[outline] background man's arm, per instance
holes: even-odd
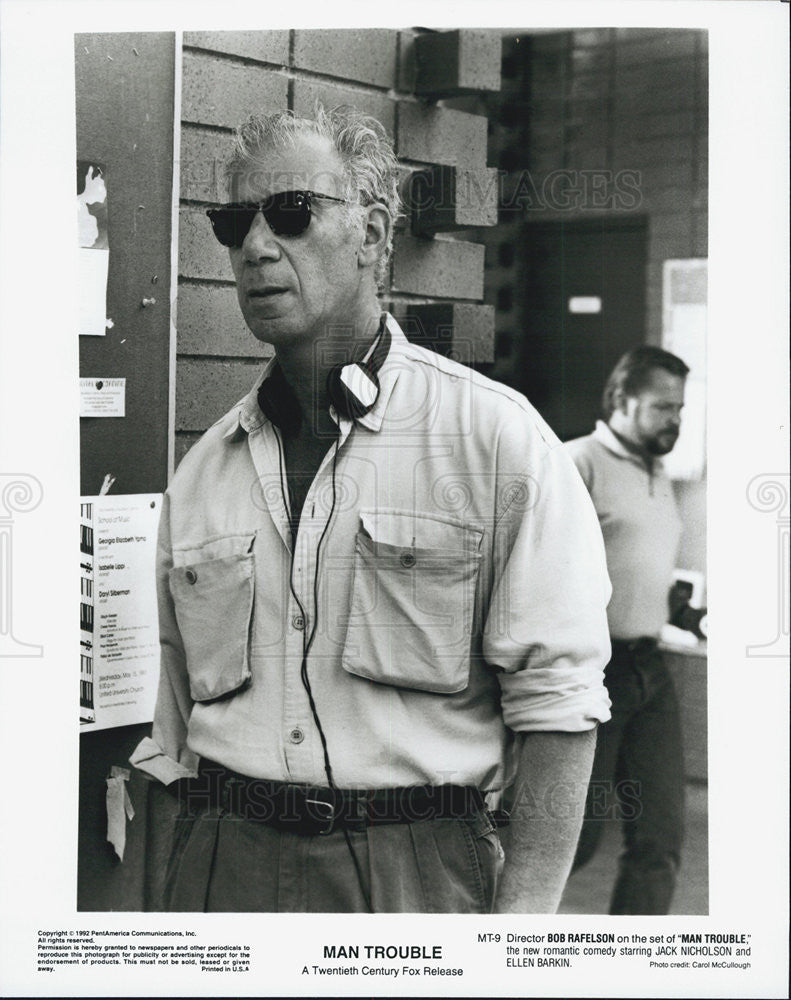
[[[582,821],[596,740],[596,728],[580,732],[530,732],[522,734],[516,777],[509,800],[512,823],[501,831],[506,860],[495,904],[496,913],[556,913],[572,863]]]

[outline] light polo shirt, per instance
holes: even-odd
[[[307,673],[337,787],[373,788],[448,782],[500,788],[506,750],[512,730],[584,731],[609,718],[609,701],[602,679],[610,649],[605,610],[610,590],[601,535],[589,495],[560,443],[522,396],[460,365],[407,342],[393,318],[387,318],[393,345],[379,374],[381,390],[373,409],[354,424],[330,411],[339,428],[337,455],[333,441],[305,499],[293,551],[279,433],[257,406],[257,389],[272,367],[267,366],[249,394],[205,434],[183,459],[164,498],[157,559],[161,644],[160,683],[152,736],[138,745],[131,762],[165,784],[193,773],[201,756],[253,777],[327,785],[321,739],[301,676],[304,643],[310,639]]]
[[[606,423],[599,421],[591,435],[568,442],[566,447],[590,492],[602,529],[613,593],[608,609],[609,626],[612,638],[630,640],[641,636],[656,637],[668,618],[668,595],[681,536],[682,526],[671,484],[659,459],[653,459],[650,470],[643,458],[625,448]]]

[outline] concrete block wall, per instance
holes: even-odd
[[[487,118],[445,106],[439,95],[494,89],[499,85],[500,41],[499,32],[431,32],[383,29],[240,32],[186,32],[183,37],[180,180],[179,277],[177,305],[176,464],[201,433],[246,391],[269,350],[248,333],[237,306],[227,252],[215,242],[204,210],[227,199],[221,173],[233,130],[251,111],[287,108],[309,116],[317,100],[329,107],[347,102],[378,118],[390,134],[404,168],[404,190],[409,202],[410,175],[419,171],[437,171],[441,184],[471,192],[459,212],[435,213],[422,229],[406,217],[399,221],[391,270],[383,295],[383,304],[409,320],[416,339],[475,364],[493,359],[494,319],[492,307],[483,305],[484,245],[465,227],[494,224],[492,172],[487,170]],[[429,69],[441,61],[442,73],[431,75]]]
[[[494,376],[508,382],[519,353],[518,344],[525,326],[522,316],[523,298],[519,291],[521,284],[521,245],[524,222],[523,213],[509,210],[518,180],[526,169],[530,150],[530,110],[529,105],[530,41],[524,36],[504,37],[502,46],[501,91],[484,101],[489,124],[489,158],[498,175],[498,223],[496,228],[481,234],[486,246],[485,271],[485,301],[494,308],[495,326]]]

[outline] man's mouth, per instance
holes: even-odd
[[[289,289],[281,286],[266,286],[268,287],[250,289],[247,293],[249,298],[268,298],[285,292]]]
[[[679,436],[678,432],[672,431],[667,431],[659,434],[658,439],[661,443],[663,448],[667,448],[669,449],[673,447],[677,441]]]

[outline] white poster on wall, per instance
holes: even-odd
[[[685,390],[685,407],[678,441],[672,452],[663,457],[663,466],[673,480],[697,481],[702,477],[705,465],[706,439],[706,407],[707,403],[706,346],[708,306],[708,260],[694,258],[683,260],[665,260],[663,270],[663,317],[662,346],[682,359],[689,368]]]
[[[81,497],[80,542],[81,602],[80,607],[80,722],[83,729],[102,729],[151,721],[156,696],[159,656],[156,596],[152,585],[161,494]]]
[[[86,161],[77,161],[77,197],[79,292],[79,331],[80,335],[103,336],[106,331],[106,295],[109,264],[109,244],[108,239],[106,169],[103,165]]]

